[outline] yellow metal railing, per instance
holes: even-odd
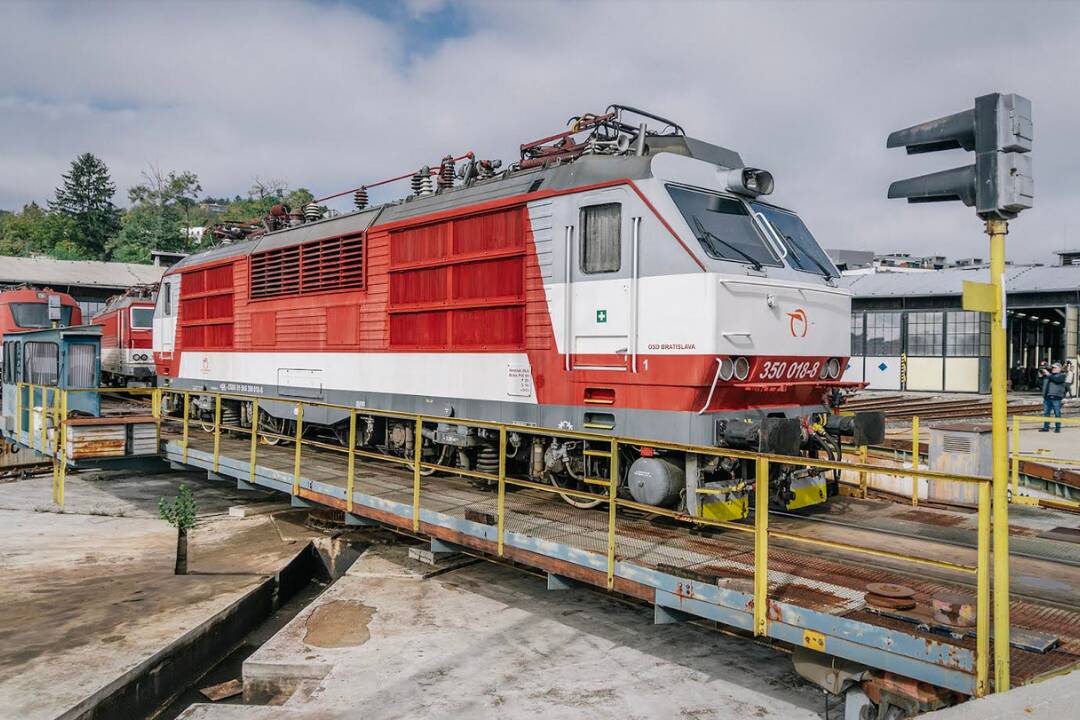
[[[212,467],[219,471],[223,432],[250,437],[247,478],[256,480],[259,441],[293,442],[292,495],[303,496],[301,484],[304,447],[317,448],[346,456],[346,510],[353,511],[357,458],[396,463],[412,470],[411,524],[414,531],[421,531],[421,505],[424,471],[438,471],[495,484],[497,488],[496,513],[497,554],[504,556],[507,512],[506,495],[508,486],[593,501],[598,494],[507,476],[507,441],[510,433],[581,441],[590,456],[608,461],[607,478],[583,478],[601,490],[608,507],[606,529],[606,586],[614,588],[617,557],[617,521],[619,510],[633,510],[751,535],[754,547],[753,626],[755,635],[768,635],[768,560],[770,539],[934,568],[976,578],[976,613],[975,692],[980,696],[988,692],[990,649],[990,547],[991,479],[925,470],[919,463],[917,430],[913,439],[912,468],[867,464],[865,450],[859,451],[859,462],[843,462],[607,435],[594,432],[540,428],[533,426],[354,407],[317,401],[262,397],[238,393],[166,388],[88,391],[149,395],[160,438],[162,422],[178,425],[182,457],[188,459],[194,397],[213,398]],[[864,493],[867,473],[878,473],[911,478],[916,492],[918,479],[978,484],[978,522],[975,565],[919,556],[794,533],[769,527],[769,474],[774,465],[791,466],[858,473]],[[620,451],[642,447],[709,457],[741,459],[754,464],[753,486],[754,508],[752,524],[693,516],[681,511],[646,505],[618,496]],[[423,460],[423,428],[445,422],[498,434],[498,470],[492,473]],[[406,457],[356,447],[358,414],[402,421],[410,428],[412,453]],[[305,436],[304,409],[320,408],[341,411],[348,419],[348,446],[344,446]],[[293,406],[295,421],[292,432],[283,426],[280,433],[261,428],[259,407],[269,401]],[[222,405],[225,399],[251,403],[250,423],[247,427],[222,423]],[[174,399],[170,406],[183,411],[179,418],[163,412],[166,397]],[[994,665],[1003,662],[1009,646],[994,649]],[[61,417],[66,417],[66,397],[69,391],[59,391]],[[994,596],[995,602],[1008,602],[1007,588]]]
[[[1010,454],[1011,496],[1009,501],[1020,504],[1055,507],[1064,507],[1070,509],[1080,509],[1080,502],[1063,498],[1038,498],[1020,495],[1020,462],[1029,462],[1063,466],[1080,466],[1080,456],[1064,457],[1043,453],[1025,452],[1021,451],[1021,424],[1025,422],[1047,425],[1052,424],[1068,426],[1080,426],[1080,417],[1067,417],[1024,415],[1013,415],[1012,420]]]

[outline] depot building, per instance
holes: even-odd
[[[872,390],[990,393],[990,315],[962,310],[963,280],[990,282],[987,267],[974,265],[916,272],[869,272],[845,275],[840,282],[854,293],[851,322],[851,359],[843,379],[851,381],[865,381]],[[1071,360],[1077,366],[1080,323],[1080,264],[1073,262],[1080,252],[1059,253],[1062,263],[1056,266],[1012,265],[1006,267],[1007,317],[1007,349],[1010,390],[1039,392],[1038,363]]]

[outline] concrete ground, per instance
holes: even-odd
[[[653,609],[626,604],[592,590],[547,591],[545,579],[511,568],[479,561],[425,578],[433,568],[410,561],[403,546],[371,547],[341,579],[244,663],[245,696],[250,700],[281,703],[279,707],[194,705],[181,717],[187,720],[298,720],[302,718],[515,718],[519,717],[572,718],[815,718],[823,716],[824,696],[794,673],[789,657],[782,652],[694,625],[653,625]]]
[[[69,476],[63,512],[51,503],[50,475],[0,483],[0,665],[0,716],[26,720],[54,718],[98,696],[106,686],[252,590],[268,574],[274,573],[306,545],[311,533],[295,525],[295,514],[263,515],[245,519],[229,518],[228,506],[267,500],[262,493],[239,493],[231,484],[206,482],[205,475],[176,472],[156,475],[103,473]],[[192,489],[199,506],[200,521],[191,534],[190,576],[173,575],[176,533],[157,516],[158,497],[174,495],[182,482]]]
[[[1038,457],[1042,455],[1060,459],[1074,460],[1076,464],[1080,465],[1080,424],[1073,422],[1063,424],[1060,434],[1054,431],[1056,425],[1052,423],[1050,432],[1039,432],[1042,425],[1036,422],[1026,422],[1021,425],[1019,448],[1021,453]],[[1048,459],[1045,464],[1052,465],[1058,465],[1054,462]]]
[[[920,716],[920,720],[1061,720],[1080,716],[1080,670],[1070,674],[1014,689],[1000,695],[993,695],[958,706]]]

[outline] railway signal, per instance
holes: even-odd
[[[892,132],[888,137],[887,148],[905,147],[909,155],[953,149],[975,151],[975,164],[892,182],[888,191],[888,198],[906,198],[910,203],[948,201],[961,201],[967,206],[974,206],[978,215],[985,220],[1014,218],[1021,211],[1032,207],[1034,192],[1031,167],[1032,128],[1030,99],[1014,94],[993,93],[976,98],[974,108]]]
[[[963,309],[991,313],[992,422],[993,432],[993,514],[994,588],[1009,588],[1008,545],[1008,466],[1006,368],[1006,300],[1004,280],[1004,243],[1009,220],[1033,206],[1034,196],[1031,155],[1033,132],[1030,99],[1014,94],[993,93],[975,98],[974,108],[892,132],[887,138],[887,148],[904,147],[909,155],[957,149],[976,152],[974,164],[892,182],[888,190],[889,199],[904,198],[910,203],[959,201],[974,209],[983,221],[991,244],[991,283],[964,281]],[[1009,689],[1009,612],[1007,592],[994,593],[995,690],[999,692]],[[984,583],[978,587],[979,597],[989,597],[989,586]],[[981,627],[977,634],[981,642],[988,642],[988,636]],[[980,522],[980,537],[991,531]]]

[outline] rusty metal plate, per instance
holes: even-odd
[[[866,584],[867,592],[874,595],[891,598],[914,598],[915,592],[912,588],[894,583],[880,582]]]

